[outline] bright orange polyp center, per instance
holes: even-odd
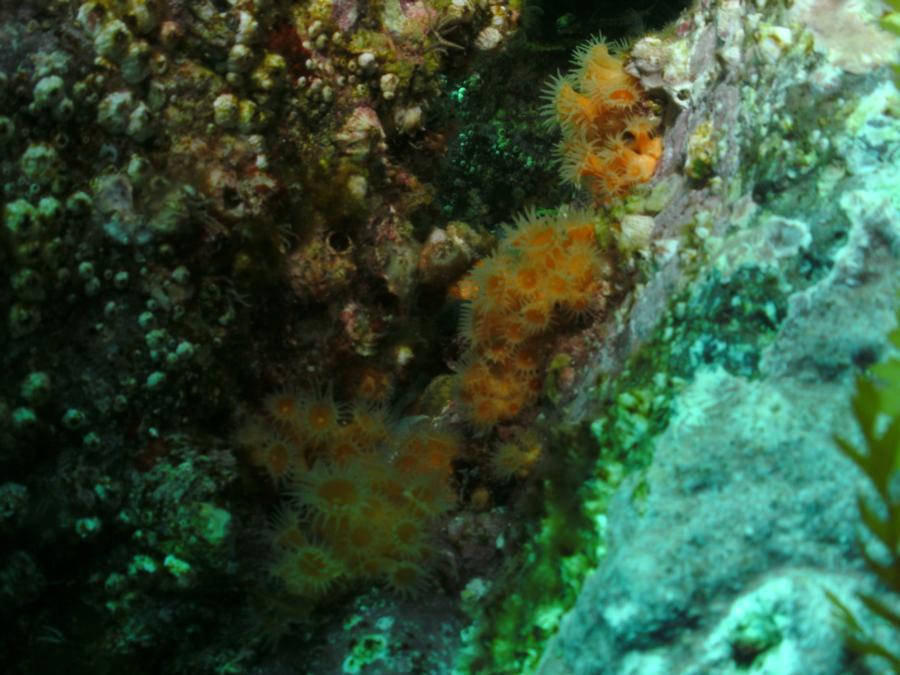
[[[267,460],[270,468],[276,475],[282,475],[287,472],[290,462],[290,450],[284,443],[274,443],[269,449]]]
[[[312,407],[309,414],[310,425],[317,430],[323,430],[331,426],[334,420],[333,411],[326,405],[320,404]]]

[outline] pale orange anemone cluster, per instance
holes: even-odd
[[[546,89],[544,111],[550,123],[561,125],[563,137],[557,148],[557,158],[564,179],[576,185],[588,187],[602,204],[627,194],[636,184],[648,181],[652,176],[662,152],[662,141],[656,134],[660,121],[650,113],[650,105],[639,82],[624,70],[622,58],[610,51],[609,45],[598,37],[581,46],[573,55],[574,70],[564,75],[557,75]]]
[[[541,457],[543,450],[543,442],[535,431],[526,430],[518,433],[498,445],[491,458],[490,467],[492,474],[500,480],[507,480],[511,478],[524,478],[529,475],[535,465]]]
[[[384,408],[365,403],[344,406],[335,401],[329,388],[308,392],[281,392],[266,397],[262,414],[252,416],[237,432],[236,442],[248,452],[251,462],[263,469],[288,498],[270,526],[269,537],[273,551],[270,574],[290,594],[313,598],[320,596],[336,584],[363,578],[382,581],[400,594],[418,594],[427,586],[430,566],[438,558],[430,535],[435,520],[456,503],[450,484],[451,464],[461,447],[461,441],[453,432],[435,427],[425,418],[393,420]]]
[[[458,372],[458,399],[472,425],[482,430],[513,418],[536,401],[542,387],[542,374],[548,337],[559,323],[601,310],[608,292],[612,266],[597,244],[595,232],[595,215],[590,212],[563,213],[555,216],[542,216],[527,211],[508,228],[496,252],[482,261],[459,283],[457,294],[468,302],[463,311],[460,332],[467,349]]]

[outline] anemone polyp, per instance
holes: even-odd
[[[314,517],[321,522],[327,522],[352,515],[360,510],[369,496],[366,485],[355,465],[331,465],[320,461],[310,470],[301,475],[294,483],[292,494],[298,505],[306,505],[312,509]]]
[[[469,420],[477,429],[484,430],[489,429],[501,419],[502,413],[498,404],[494,399],[479,396],[473,399],[468,407],[468,416]]]
[[[574,243],[585,244],[594,244],[597,240],[595,226],[596,217],[590,212],[572,214],[566,217],[562,224],[566,234],[566,242],[569,246]]]
[[[250,419],[236,436],[257,465],[265,467],[275,482],[286,482],[287,503],[276,511],[264,536],[273,557],[267,568],[288,593],[317,601],[336,584],[361,577],[381,580],[401,594],[414,594],[424,587],[423,559],[432,552],[427,534],[435,518],[453,506],[456,499],[449,482],[453,459],[459,451],[462,440],[447,429],[433,427],[426,417],[395,419],[384,406],[365,399],[347,405],[335,402],[330,385],[304,394],[274,394],[266,400],[266,413]]]
[[[390,418],[387,411],[383,407],[365,403],[357,403],[352,406],[349,416],[349,421],[345,428],[345,432],[351,436],[359,446],[361,451],[367,450],[387,440],[391,435],[392,431]]]
[[[507,480],[514,477],[521,477],[523,468],[527,466],[527,459],[525,455],[514,442],[508,442],[503,444],[496,449],[491,459],[490,466],[493,474],[500,480]]]
[[[391,589],[399,595],[406,597],[413,597],[420,596],[426,589],[428,585],[428,576],[422,567],[410,561],[400,561],[389,564],[385,574],[386,580]]]
[[[536,373],[540,368],[541,361],[539,349],[532,345],[525,345],[517,350],[512,358],[512,364],[517,374],[530,375]]]
[[[277,435],[272,435],[260,448],[256,454],[256,460],[266,471],[274,483],[279,483],[289,476],[299,452],[289,441]]]
[[[410,518],[406,518],[396,523],[393,530],[394,538],[397,546],[401,548],[406,552],[417,552],[423,541],[424,531],[420,520]]]
[[[662,142],[655,134],[660,122],[655,113],[656,104],[648,98],[639,81],[624,69],[624,45],[608,43],[602,36],[596,36],[577,49],[573,61],[576,67],[572,72],[552,78],[545,89],[543,112],[562,132],[562,139],[557,150],[557,160],[563,179],[574,184],[590,187],[598,203],[608,203],[627,194],[629,189],[651,179],[662,151]],[[640,159],[629,156],[622,160],[626,151],[638,155]]]
[[[371,367],[366,366],[358,374],[358,378],[355,389],[355,394],[362,399],[373,402],[378,403],[386,401],[390,398],[393,386],[392,378],[389,372],[384,371]]]
[[[505,480],[515,477],[522,478],[528,473],[539,458],[542,451],[542,446],[538,438],[534,434],[526,433],[518,436],[515,440],[504,443],[495,451],[491,463],[491,468],[494,474],[498,479]]]
[[[510,343],[499,334],[482,342],[480,349],[484,357],[490,362],[500,364],[504,363],[508,358],[512,350]]]
[[[306,545],[308,541],[302,527],[301,517],[295,509],[283,507],[277,510],[271,519],[268,530],[269,540],[276,551],[286,550]]]
[[[362,451],[362,446],[350,427],[345,426],[338,429],[328,448],[328,454],[331,459],[340,464],[345,464]]]
[[[346,542],[352,551],[354,555],[360,555],[365,553],[374,547],[375,543],[375,534],[371,528],[365,524],[357,524],[348,531],[346,538]]]
[[[419,477],[412,480],[404,492],[404,494],[416,508],[428,516],[435,516],[445,512],[453,506],[453,496],[446,481],[435,480],[428,477]]]
[[[313,443],[322,443],[327,442],[333,438],[339,429],[343,410],[333,397],[330,387],[324,390],[320,388],[302,398],[298,407],[298,413],[296,417],[297,431]]]
[[[272,568],[272,574],[283,582],[290,593],[304,596],[324,594],[340,576],[343,570],[333,552],[324,546],[313,544],[307,544],[302,546],[291,548],[277,558]]]
[[[568,295],[570,284],[564,275],[557,273],[549,274],[545,282],[545,289],[547,294],[548,300],[555,302],[564,301]]]
[[[427,433],[420,449],[420,456],[422,465],[426,470],[440,474],[446,474],[450,472],[452,460],[458,453],[461,444],[459,439],[449,431],[435,430]]]
[[[592,100],[576,90],[568,76],[557,75],[548,85],[543,94],[544,104],[542,108],[542,112],[549,124],[558,119],[564,124],[575,130],[586,130],[597,113],[596,106]]]
[[[551,309],[543,303],[537,302],[530,304],[523,308],[522,315],[525,328],[531,335],[535,335],[544,332],[550,324],[552,317]]]
[[[276,422],[286,424],[292,424],[299,413],[302,399],[295,392],[280,392],[267,396],[264,401],[264,408],[267,412]]]
[[[528,295],[536,291],[541,281],[541,275],[539,269],[532,265],[526,263],[519,267],[515,273],[515,279],[517,290],[526,295]]]

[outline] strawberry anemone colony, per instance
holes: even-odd
[[[648,181],[652,177],[662,152],[661,138],[655,135],[661,121],[651,113],[653,105],[647,98],[638,80],[624,70],[624,63],[619,53],[601,38],[597,37],[578,48],[573,55],[574,69],[565,75],[557,75],[545,91],[544,114],[549,124],[562,127],[562,139],[557,148],[557,158],[563,179],[576,185],[588,187],[598,202],[605,204],[624,196],[637,184]]]

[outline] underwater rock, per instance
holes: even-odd
[[[52,0],[0,4],[0,213],[0,545],[0,664],[14,673],[429,673],[838,673],[867,664],[846,658],[821,589],[831,589],[855,610],[857,589],[878,590],[855,544],[857,475],[832,444],[831,433],[853,434],[847,401],[851,381],[886,352],[900,258],[897,92],[887,75],[898,45],[876,27],[878,2],[702,0],[685,7],[649,1],[625,8],[493,0],[310,0]],[[262,403],[269,413],[264,446],[250,422]],[[603,181],[595,206],[579,186],[589,173]],[[551,77],[572,58],[578,63],[569,76]],[[306,411],[302,426],[288,414],[295,403]]]
[[[682,672],[737,672],[740,664],[727,652],[710,664],[704,646],[718,628],[720,607],[766,581],[771,573],[794,575],[816,570],[854,574],[848,560],[854,541],[854,478],[845,471],[845,460],[831,450],[833,433],[850,425],[850,415],[844,395],[849,383],[751,382],[718,369],[702,371],[676,401],[676,412],[667,430],[656,439],[654,459],[646,475],[646,497],[636,501],[633,497],[638,478],[627,479],[614,498],[609,511],[608,556],[589,579],[542,660],[541,673],[579,673],[618,672],[626,668],[649,669],[653,663]],[[808,583],[802,601],[813,606],[779,643],[758,657],[760,668],[771,662],[778,673],[805,673],[813,663],[815,672],[841,674],[840,643],[835,626],[828,629],[830,609],[820,586]],[[784,611],[774,606],[768,611],[777,617]]]
[[[894,324],[900,264],[900,210],[896,146],[900,125],[889,112],[896,104],[896,90],[880,76],[864,76],[838,47],[811,50],[812,40],[850,44],[860,36],[830,29],[825,37],[802,4],[788,12],[809,21],[781,31],[788,18],[773,8],[754,16],[739,10],[743,2],[696,9],[668,40],[647,38],[636,45],[634,65],[648,88],[665,90],[682,111],[667,130],[660,176],[673,170],[678,152],[691,181],[675,188],[655,217],[654,238],[680,240],[676,250],[638,293],[628,320],[614,330],[637,351],[662,318],[664,353],[656,363],[688,382],[673,399],[673,417],[647,440],[653,449],[647,469],[623,482],[612,499],[605,530],[606,556],[588,579],[540,660],[539,673],[568,675],[607,672],[739,673],[747,668],[777,674],[847,673],[840,629],[833,621],[826,589],[844,599],[873,582],[862,577],[856,544],[856,494],[861,481],[834,446],[836,432],[858,438],[849,405],[854,375],[885,353],[885,336]],[[746,371],[729,359],[748,347],[740,333],[749,323],[723,313],[755,304],[769,336],[750,348]],[[620,344],[600,348],[589,377],[608,372],[628,357]],[[856,91],[853,102],[835,111],[825,126],[817,114],[837,90]],[[696,333],[673,328],[695,305],[710,321]],[[690,157],[701,133],[708,148],[703,172]],[[723,282],[737,290],[711,302],[704,297]],[[579,395],[568,409],[575,420],[590,405]],[[672,288],[684,287],[683,301],[670,305]],[[758,286],[737,281],[755,274]]]

